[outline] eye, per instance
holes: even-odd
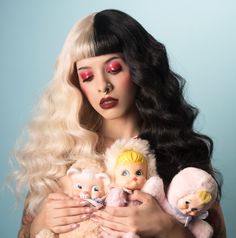
[[[130,174],[128,170],[123,170],[125,171],[122,171],[121,175],[124,176],[128,176]]]
[[[83,187],[79,184],[75,184],[75,189],[77,189],[81,190],[82,188]]]
[[[143,174],[142,170],[137,170],[135,174],[138,176],[142,176]]]
[[[198,211],[198,209],[196,208],[192,208],[191,211]]]
[[[82,82],[92,81],[90,80],[92,80],[94,75],[93,76],[93,72],[89,70],[84,70],[86,71],[83,71],[79,73],[79,77],[81,78]]]
[[[191,203],[189,201],[185,201],[185,204],[188,205]]]
[[[106,68],[106,72],[109,73],[114,74],[119,73],[122,69],[122,67],[120,63],[116,61],[113,61],[109,63]]]
[[[93,186],[92,188],[92,192],[99,192],[99,186]]]

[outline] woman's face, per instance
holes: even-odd
[[[81,85],[81,89],[93,108],[105,119],[115,119],[119,118],[124,117],[133,109],[136,91],[136,87],[131,80],[129,69],[127,65],[120,54],[108,54],[99,56],[83,59],[76,62],[77,71],[80,85]]]

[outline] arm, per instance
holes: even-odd
[[[135,191],[133,195],[131,195],[131,200],[138,200],[143,203],[138,206],[128,207],[124,207],[116,208],[108,207],[103,211],[97,211],[92,219],[100,224],[105,232],[113,235],[120,236],[125,233],[129,232],[133,232],[143,237],[148,237],[169,238],[173,237],[178,238],[194,238],[191,232],[187,229],[181,224],[169,215],[162,210],[157,202],[153,197],[149,195],[139,191]]]
[[[29,198],[29,194],[27,194],[24,205],[23,214],[21,219],[21,223],[20,228],[18,232],[18,236],[16,237],[21,238],[29,238],[30,236],[30,229],[31,223],[33,219],[33,215],[32,217],[29,213],[27,213],[28,202]]]
[[[226,238],[226,230],[225,226],[223,213],[220,205],[219,202],[216,202],[213,207],[209,210],[209,215],[207,219],[207,222],[213,227],[214,233],[213,238]]]

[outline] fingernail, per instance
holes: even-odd
[[[86,201],[80,201],[80,205],[85,205],[89,203]]]
[[[93,210],[92,208],[87,208],[86,207],[85,212],[91,213]]]
[[[83,219],[85,219],[91,217],[87,214],[85,214],[80,217]]]
[[[75,228],[79,227],[79,224],[73,224],[71,225],[72,229],[76,229]]]
[[[89,219],[93,221],[95,222],[99,222],[97,221],[99,220],[93,217]]]

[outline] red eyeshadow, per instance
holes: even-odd
[[[79,73],[80,78],[83,80],[85,80],[93,76],[93,75],[92,71],[81,71],[83,72]]]
[[[114,62],[110,62],[106,68],[106,71],[109,72],[115,72],[121,70],[122,67],[120,63],[116,61],[112,61]]]

